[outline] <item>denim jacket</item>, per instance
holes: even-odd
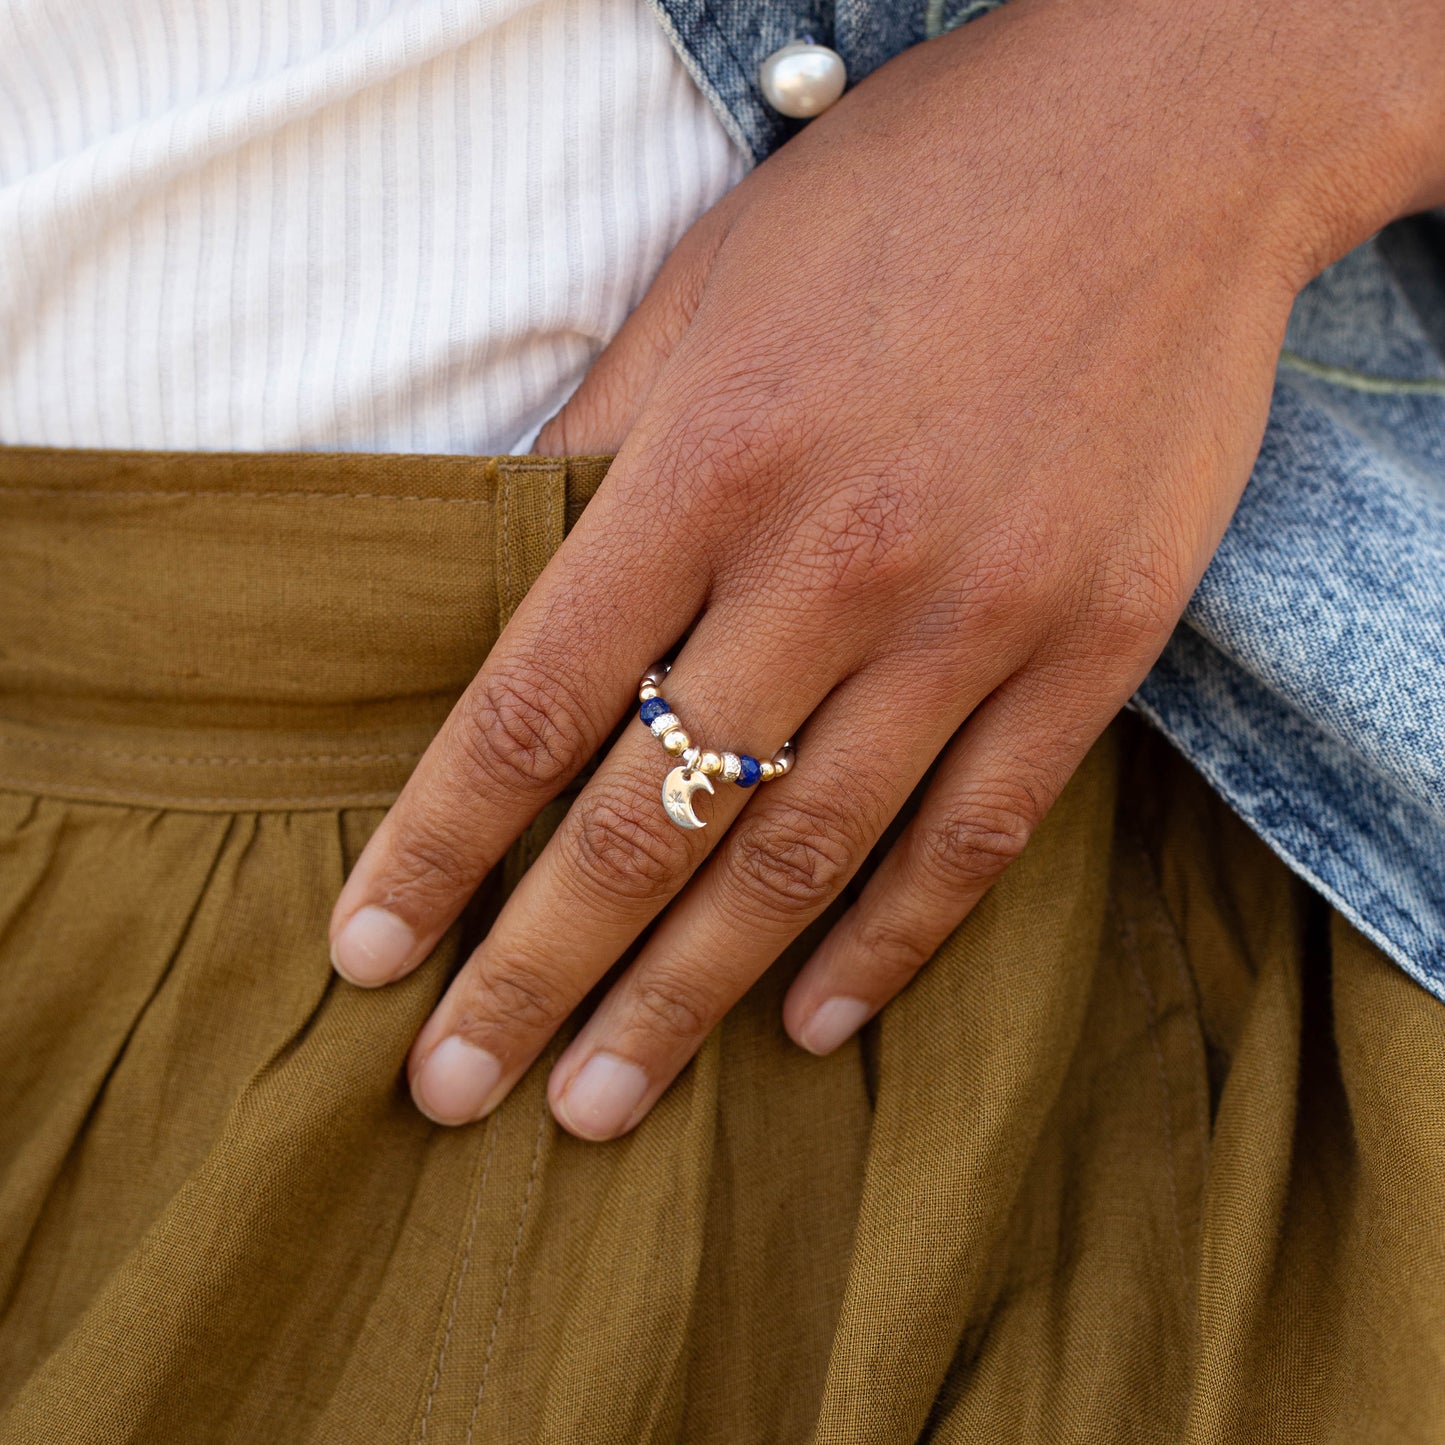
[[[1276,852],[1427,989],[1445,1000],[1445,211],[1392,225],[1316,279],[1300,296],[1290,322],[1262,450],[1238,511],[1179,628],[1134,700]],[[809,37],[840,52],[853,82],[897,53],[994,10],[1003,0],[652,0],[674,44],[738,145],[759,162],[798,128],[769,107],[757,83],[762,61],[787,42]]]

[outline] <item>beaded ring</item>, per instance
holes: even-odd
[[[698,791],[714,793],[713,777],[747,788],[782,777],[791,770],[796,753],[790,740],[771,759],[760,761],[748,755],[706,750],[694,745],[659,690],[671,666],[659,663],[644,674],[639,687],[639,719],[660,739],[668,756],[682,759],[665,777],[661,797],[669,818],[680,827],[694,829],[706,826],[693,810],[692,797]]]

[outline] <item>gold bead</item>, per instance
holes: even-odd
[[[698,770],[707,776],[716,776],[720,774],[723,766],[721,757],[718,753],[711,751],[704,751],[701,755],[698,765]]]
[[[644,702],[660,696],[658,688],[650,684],[645,684],[639,690],[638,696],[640,702]]]
[[[773,761],[774,777],[783,777],[791,768],[794,754],[787,752],[778,754]]]
[[[764,760],[759,763],[760,775],[760,782],[766,782],[771,781],[775,775],[775,765],[770,761]]]
[[[690,740],[687,734],[679,728],[675,728],[665,734],[662,740],[664,748],[667,754],[674,757],[679,756],[689,748]]]

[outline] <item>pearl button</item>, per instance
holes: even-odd
[[[784,45],[765,60],[760,71],[760,85],[767,102],[781,114],[790,118],[807,119],[817,116],[836,102],[843,92],[847,81],[846,67],[841,56],[829,47],[802,41]]]

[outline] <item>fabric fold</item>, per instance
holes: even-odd
[[[488,1122],[437,1129],[411,1106],[402,1071],[414,1033],[567,807],[547,806],[430,959],[399,985],[362,992],[333,975],[325,947],[331,901],[419,751],[602,478],[603,461],[432,464],[430,459],[64,457],[0,454],[0,1445],[395,1445],[567,1442],[1141,1441],[1432,1439],[1445,1410],[1445,1019],[1436,1002],[1292,875],[1158,735],[1124,717],[1100,740],[1024,854],[904,994],[855,1040],[823,1060],[793,1047],[780,1026],[785,987],[846,898],[756,984],[637,1130],[609,1146],[588,1145],[556,1129],[544,1097],[558,1038]]]

